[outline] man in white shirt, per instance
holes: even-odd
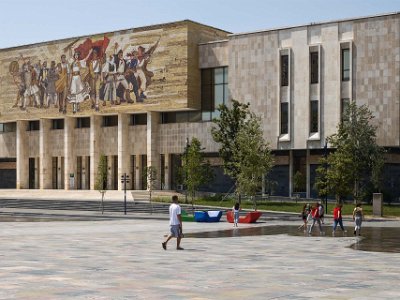
[[[167,238],[165,242],[161,243],[164,250],[166,250],[168,241],[173,237],[177,237],[177,250],[183,250],[183,248],[179,246],[181,241],[182,235],[182,226],[181,209],[180,205],[178,203],[178,198],[176,195],[172,196],[172,203],[169,208],[170,224],[170,233]]]

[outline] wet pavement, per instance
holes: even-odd
[[[354,236],[351,227],[348,231],[342,232],[339,228],[334,235],[330,227],[324,227],[324,234],[320,235],[318,231],[315,231],[310,235],[302,230],[298,230],[298,226],[282,225],[277,226],[267,226],[248,228],[237,228],[220,231],[200,232],[187,234],[186,237],[197,238],[219,238],[253,236],[266,235],[272,235],[287,234],[293,236],[302,236],[306,237],[313,236],[318,236],[328,238],[350,237]],[[400,253],[400,228],[390,227],[366,227],[362,229],[362,236],[359,237],[355,243],[350,246],[353,249],[357,250],[383,252]]]

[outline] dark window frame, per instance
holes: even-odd
[[[228,81],[228,69],[227,65],[222,67],[201,69],[201,119],[204,121],[212,121],[212,119],[219,116],[218,106],[221,104],[226,104],[228,100],[229,96]],[[222,71],[222,81],[217,83],[216,79],[216,71]],[[222,99],[218,99],[215,90],[219,88]]]
[[[281,102],[280,105],[280,133],[281,135],[290,133],[289,132],[289,103],[287,102]]]
[[[349,105],[350,105],[350,98],[343,98],[341,99],[340,108],[340,120],[343,124],[343,122],[348,122],[350,120],[350,116],[347,114]]]
[[[317,100],[311,100],[310,103],[310,133],[315,133],[319,132],[319,101]]]
[[[40,129],[40,121],[38,120],[31,120],[33,121],[28,121],[28,126],[27,131],[39,131]]]
[[[16,132],[16,122],[8,122],[4,123],[0,123],[0,133],[15,132]]]
[[[52,119],[52,130],[60,130],[64,129],[64,119]]]
[[[289,86],[289,56],[288,54],[284,54],[280,56],[280,72],[281,86]]]
[[[76,119],[76,128],[90,128],[91,126],[91,122],[90,117],[79,117],[77,118]]]
[[[315,51],[311,52],[310,53],[310,82],[311,84],[315,84],[319,83],[319,52]]]
[[[350,48],[344,48],[342,49],[341,50],[341,80],[344,81],[348,81],[350,80],[351,62],[350,52]],[[346,66],[346,57],[348,61],[347,64]]]
[[[130,119],[130,126],[147,125],[147,114],[145,113],[143,114],[131,114]]]
[[[102,127],[117,127],[118,125],[118,115],[110,115],[108,116],[103,116],[102,125]]]

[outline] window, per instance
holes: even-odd
[[[81,117],[76,119],[76,128],[90,128],[90,117]]]
[[[310,102],[310,133],[314,133],[318,132],[318,102],[317,100],[313,100],[311,101]]]
[[[201,121],[201,112],[199,111],[186,111],[182,112],[165,112],[161,114],[161,124],[176,123],[198,122]]]
[[[281,55],[281,86],[288,86],[289,80],[289,64],[288,66],[289,56],[287,55]]]
[[[130,124],[131,126],[142,125],[147,125],[147,114],[132,114],[130,120]]]
[[[60,129],[64,129],[64,119],[53,119],[52,122],[52,128],[53,130]]]
[[[229,97],[228,82],[228,67],[218,67],[220,68],[202,69],[201,72],[201,99],[202,121],[209,121],[219,116],[219,112],[218,109],[219,105],[227,103]]]
[[[341,122],[348,122],[349,120],[349,109],[350,99],[348,98],[345,98],[341,99]]]
[[[310,55],[310,80],[311,84],[313,84],[318,83],[319,79],[319,65],[318,56],[318,52],[311,52]]]
[[[40,123],[37,119],[37,121],[29,121],[28,125],[28,129],[26,130],[31,131],[35,131],[40,130]]]
[[[341,50],[341,68],[342,72],[341,77],[342,77],[342,81],[349,81],[350,79],[350,49],[346,48]]]
[[[280,134],[287,134],[288,132],[288,104],[286,101],[285,103],[281,103],[280,120]]]
[[[0,123],[0,133],[7,132],[15,132],[16,130],[16,122],[10,122],[8,123]]]
[[[118,126],[118,116],[104,116],[103,119],[103,127],[113,127]]]

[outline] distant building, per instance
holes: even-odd
[[[302,197],[317,197],[314,185],[318,160],[323,155],[326,137],[334,133],[346,106],[351,101],[368,105],[374,115],[378,131],[378,143],[390,150],[386,158],[385,175],[385,191],[392,199],[400,197],[400,12],[375,16],[318,23],[300,26],[234,34],[188,20],[121,31],[49,42],[0,50],[0,188],[94,189],[99,158],[101,154],[106,154],[109,168],[108,189],[122,189],[121,176],[126,173],[132,178],[128,189],[143,189],[145,185],[143,175],[146,166],[155,166],[158,171],[158,187],[164,189],[177,189],[176,170],[188,139],[198,137],[216,173],[216,181],[207,189],[217,192],[230,190],[232,182],[223,174],[216,144],[210,135],[211,119],[218,116],[217,106],[222,103],[229,104],[231,99],[250,103],[250,108],[261,117],[264,136],[269,142],[275,156],[275,166],[267,178],[264,190],[274,195],[289,196],[294,192],[293,175],[303,176]]]

